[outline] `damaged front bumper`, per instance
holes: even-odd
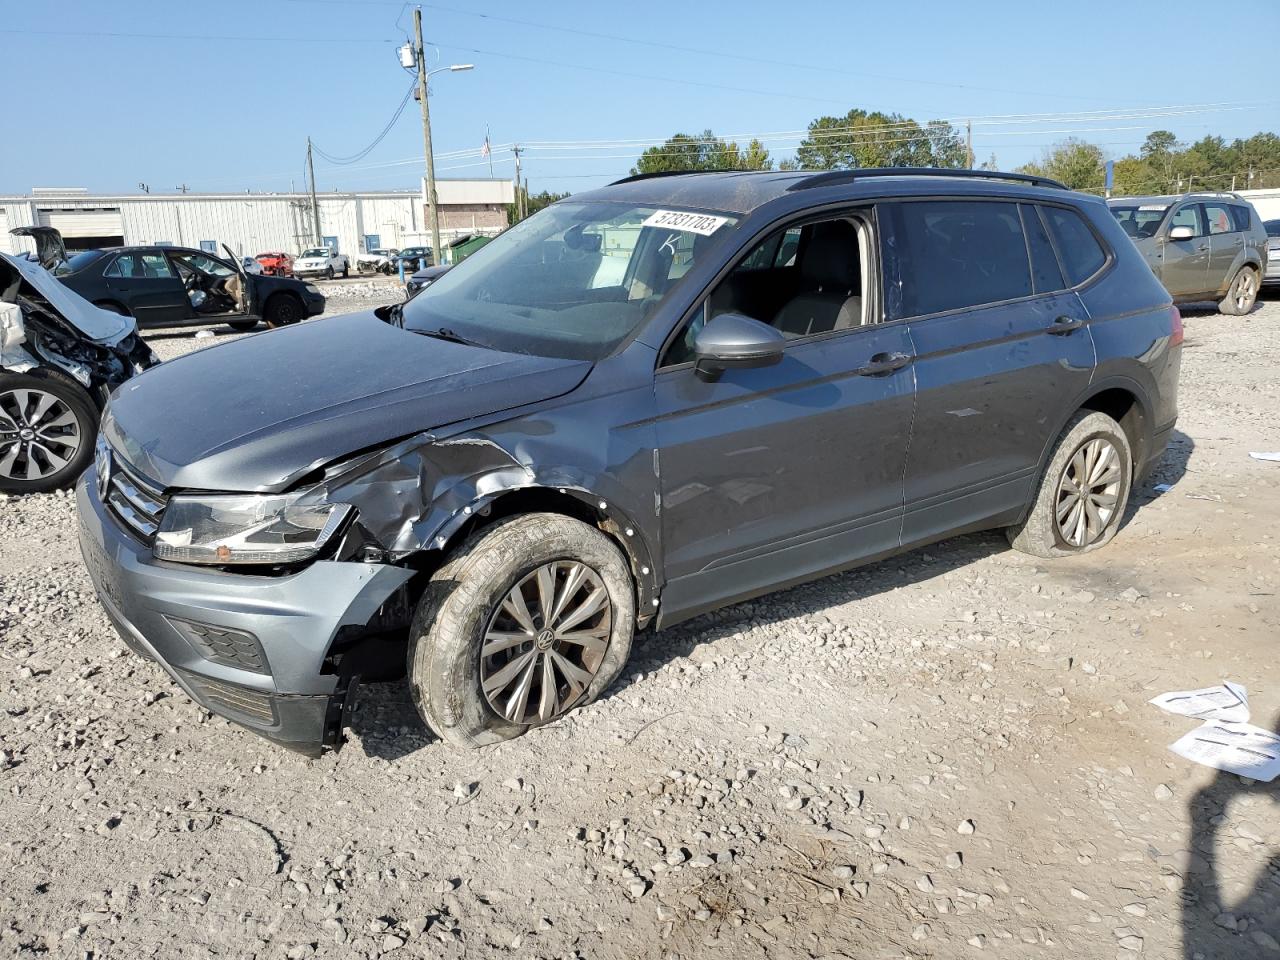
[[[344,628],[361,629],[413,574],[410,570],[389,565],[320,561],[288,576],[267,577],[198,569],[154,560],[150,548],[122,529],[103,505],[91,470],[76,484],[80,547],[101,603],[129,648],[156,661],[190,697],[210,711],[291,749],[314,757],[341,742],[341,731],[358,679],[332,651]]]

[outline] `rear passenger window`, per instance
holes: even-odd
[[[1079,214],[1072,210],[1058,207],[1043,208],[1056,244],[1059,256],[1070,284],[1075,285],[1087,279],[1099,270],[1106,261],[1106,254],[1093,233]]]
[[[1003,202],[945,201],[924,201],[887,204],[891,230],[885,238],[884,257],[886,264],[886,306],[890,319],[923,315],[1028,296],[1033,292],[1026,242],[1016,203]]]
[[[1227,204],[1205,203],[1204,210],[1210,236],[1233,232],[1236,228],[1228,211]]]
[[[1044,293],[1061,290],[1069,285],[1065,282],[1058,260],[1037,207],[1033,205],[1019,205],[1031,260],[1032,274],[1035,292]]]

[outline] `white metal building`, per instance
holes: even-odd
[[[60,230],[70,250],[129,244],[167,244],[220,251],[222,243],[244,256],[270,251],[297,252],[314,244],[311,196],[305,193],[257,194],[91,195],[85,189],[35,188],[30,195],[0,196],[0,251],[15,252],[34,249],[29,240],[9,235],[11,227],[46,224]],[[327,192],[317,195],[321,240],[352,256],[368,249],[431,244],[423,191]],[[442,242],[466,233],[495,234],[506,227],[506,205],[514,202],[514,182],[495,179],[438,180]]]

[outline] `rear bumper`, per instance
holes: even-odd
[[[330,647],[344,626],[364,627],[383,603],[412,575],[410,571],[383,565],[319,562],[286,577],[249,576],[155,562],[148,547],[124,531],[102,505],[90,470],[78,481],[76,493],[81,550],[101,604],[128,647],[155,661],[186,694],[205,708],[286,747],[311,756],[339,743],[346,712],[357,681],[330,658]]]

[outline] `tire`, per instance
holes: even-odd
[[[330,265],[325,267],[325,276],[327,280],[332,280],[335,276],[335,272],[332,266]]]
[[[11,493],[46,492],[70,486],[92,461],[95,446],[98,412],[87,392],[70,378],[51,370],[39,368],[23,374],[0,372],[0,491]],[[39,417],[35,416],[47,399],[52,401]]]
[[[596,699],[619,675],[629,656],[635,625],[635,591],[626,559],[614,542],[595,528],[564,515],[541,513],[508,518],[471,536],[431,579],[414,615],[408,650],[408,672],[412,696],[422,717],[435,733],[455,746],[474,748],[510,739]],[[521,629],[504,602],[513,596],[538,597],[538,571],[552,569],[552,595],[563,610],[558,619],[570,633],[601,635],[588,643],[558,639],[535,613],[530,626],[542,628],[535,633]],[[482,656],[483,637],[505,625],[505,638],[530,637],[486,657]],[[602,587],[608,605],[577,624],[571,616],[587,607]],[[525,685],[526,702],[518,699],[524,671],[517,663],[531,663]],[[575,588],[567,586],[574,567],[585,569]],[[503,668],[515,668],[510,687],[500,683]],[[575,684],[561,664],[567,660],[579,673]],[[554,691],[550,708],[541,695],[547,688]],[[507,704],[508,715],[500,714],[494,703]],[[543,684],[548,668],[554,684]],[[492,700],[482,684],[490,681]],[[567,598],[559,595],[565,588],[573,590]],[[585,622],[587,630],[571,631]]]
[[[123,316],[132,316],[131,312],[121,304],[108,301],[95,302],[95,305],[101,309]]]
[[[350,274],[350,269],[349,264],[344,263],[342,275],[344,279],[349,278]]]
[[[1251,266],[1241,266],[1230,284],[1225,298],[1219,302],[1218,307],[1220,313],[1228,315],[1239,316],[1247,315],[1252,309],[1256,301],[1259,289],[1258,271]]]
[[[303,319],[304,311],[301,301],[289,294],[277,293],[269,298],[263,312],[263,318],[269,328],[273,329],[297,323]]]
[[[1047,559],[1086,553],[1106,545],[1115,536],[1125,512],[1133,478],[1132,451],[1126,434],[1115,420],[1100,412],[1082,410],[1075,415],[1063,430],[1042,476],[1033,505],[1023,523],[1006,529],[1011,546],[1024,553]],[[1104,468],[1087,487],[1096,499],[1091,501],[1092,511],[1082,507],[1078,511],[1071,504],[1073,497],[1068,486],[1072,478],[1067,473],[1069,466],[1076,474],[1089,465],[1090,451],[1097,451],[1109,446],[1117,467],[1114,482],[1100,483],[1097,477],[1108,478],[1111,468]],[[1058,515],[1060,510],[1065,511],[1060,525]]]
[[[228,321],[228,325],[234,330],[242,332],[253,330],[260,322],[256,319],[239,320]]]

